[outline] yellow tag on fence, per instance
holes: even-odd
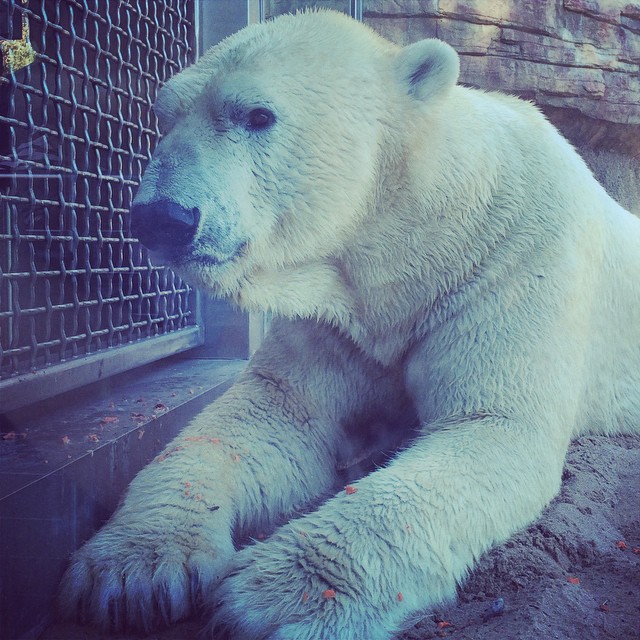
[[[0,40],[0,50],[2,53],[2,71],[3,75],[7,75],[27,66],[35,61],[36,57],[36,53],[30,43],[29,30],[29,24],[27,15],[23,12],[22,19],[22,30],[21,39],[17,40]],[[26,5],[27,0],[22,0],[22,4]]]

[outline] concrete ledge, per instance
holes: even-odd
[[[70,554],[109,518],[129,482],[201,409],[223,393],[247,363],[239,360],[195,360],[177,356],[57,397],[22,410],[0,415],[0,639],[36,638],[53,620],[56,590]]]

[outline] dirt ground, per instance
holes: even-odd
[[[441,637],[470,640],[640,640],[640,438],[585,436],[572,444],[565,467],[562,491],[534,524],[484,556],[459,593],[456,602],[433,610],[400,635],[400,640],[424,640]],[[57,625],[42,635],[43,640],[141,640],[139,636],[104,636],[91,629],[70,625]],[[190,621],[149,636],[145,640],[186,640],[197,637],[201,624],[197,621]],[[501,598],[504,608],[498,616],[491,612],[492,605]]]

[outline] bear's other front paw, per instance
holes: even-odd
[[[199,526],[177,528],[170,512],[162,514],[161,520],[112,521],[74,555],[61,584],[59,597],[61,613],[66,618],[94,624],[107,631],[119,631],[125,629],[147,632],[156,627],[170,624],[189,615],[197,608],[203,597],[224,574],[234,550],[229,534],[214,539],[210,532]]]
[[[209,628],[211,637],[218,639],[224,637],[236,640],[349,640],[354,639],[381,640],[390,638],[395,629],[394,623],[406,615],[402,594],[396,589],[389,590],[389,586],[378,570],[366,573],[367,553],[365,549],[353,549],[342,542],[337,532],[318,534],[305,531],[297,524],[282,527],[271,539],[240,551],[234,558],[231,571],[212,595],[213,615]]]

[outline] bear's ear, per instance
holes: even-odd
[[[404,84],[407,92],[418,100],[427,101],[446,92],[457,83],[459,72],[459,60],[458,55],[452,47],[442,41],[435,39],[425,39],[412,44],[401,49],[397,56],[396,65],[398,76]]]

